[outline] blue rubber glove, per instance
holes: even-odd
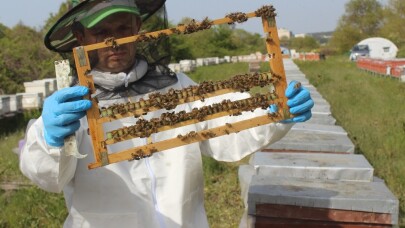
[[[51,146],[59,147],[63,146],[65,137],[72,134],[79,129],[80,125],[79,119],[86,115],[85,111],[91,107],[91,101],[87,100],[83,100],[83,96],[89,93],[89,88],[82,86],[75,86],[73,87],[65,88],[55,92],[45,100],[42,113],[42,117],[44,124],[44,135],[46,143]]]
[[[290,108],[290,113],[296,116],[293,118],[281,121],[283,123],[289,123],[304,122],[310,119],[312,116],[311,110],[314,105],[314,103],[310,95],[309,90],[302,86],[296,86],[299,82],[295,81],[291,81],[286,89],[285,94],[288,99],[287,104]],[[270,113],[274,113],[278,111],[278,107],[274,104],[270,106]]]

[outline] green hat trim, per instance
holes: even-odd
[[[139,10],[137,8],[124,6],[110,6],[112,7],[105,8],[91,15],[80,20],[80,23],[87,28],[90,28],[94,26],[107,17],[115,13],[122,12],[131,13],[139,16],[140,14]]]

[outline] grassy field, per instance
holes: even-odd
[[[17,227],[60,227],[66,216],[65,204],[61,194],[53,194],[45,192],[33,186],[29,186],[30,182],[20,173],[18,166],[18,157],[12,150],[17,147],[19,141],[24,135],[24,127],[27,123],[29,118],[38,116],[39,112],[34,110],[20,114],[14,117],[0,120],[0,184],[9,183],[16,183],[25,187],[18,190],[0,190],[0,228]]]
[[[298,62],[299,67],[307,75],[311,82],[331,105],[333,114],[339,124],[349,133],[352,140],[356,145],[356,153],[363,153],[374,167],[376,175],[384,179],[389,187],[400,200],[401,204],[401,224],[405,225],[404,213],[405,209],[405,179],[403,175],[405,168],[404,154],[405,150],[405,84],[388,78],[376,77],[356,69],[355,64],[342,57],[333,57],[321,62]],[[62,195],[47,193],[35,187],[30,187],[15,191],[0,192],[0,227],[60,227],[66,216]],[[211,227],[237,227],[243,211],[237,174],[238,165],[247,162],[227,163],[217,162],[209,158],[204,158],[205,194],[207,214]],[[23,135],[23,126],[27,119],[26,115],[17,118],[22,124],[12,130],[5,131],[3,127],[5,123],[1,122],[0,143],[0,182],[7,181],[27,181],[18,171],[17,158],[12,150]],[[224,79],[235,74],[246,72],[248,68],[247,64],[239,63],[197,68],[195,72],[189,75],[196,81]],[[268,64],[263,64],[261,69],[268,70]]]

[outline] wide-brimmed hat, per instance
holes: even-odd
[[[105,18],[112,14],[120,12],[125,12],[137,15],[144,21],[152,15],[164,5],[165,0],[84,0],[70,10],[57,21],[47,33],[44,40],[45,46],[50,50],[62,53],[71,52],[73,48],[79,45],[72,32],[71,26],[76,21],[80,22],[85,28],[91,28]]]

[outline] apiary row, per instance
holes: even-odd
[[[358,58],[356,64],[358,68],[374,74],[383,75],[392,77],[400,79],[401,81],[405,81],[405,59],[380,59],[361,57],[362,58]]]
[[[24,82],[25,92],[23,93],[0,95],[0,118],[12,116],[16,113],[22,112],[23,110],[38,109],[42,108],[44,98],[52,94],[57,88],[56,79],[53,78],[49,79],[36,80],[31,82]]]
[[[240,223],[240,227],[392,227],[398,223],[399,204],[398,200],[385,185],[384,181],[374,176],[374,169],[362,154],[354,154],[355,148],[346,131],[340,126],[336,125],[336,121],[333,117],[328,103],[308,81],[291,60],[285,58],[284,63],[286,71],[287,81],[298,80],[309,90],[314,101],[313,116],[308,122],[295,124],[285,137],[276,143],[271,145],[252,155],[248,164],[239,167],[239,177],[241,188],[241,195],[246,209]]]

